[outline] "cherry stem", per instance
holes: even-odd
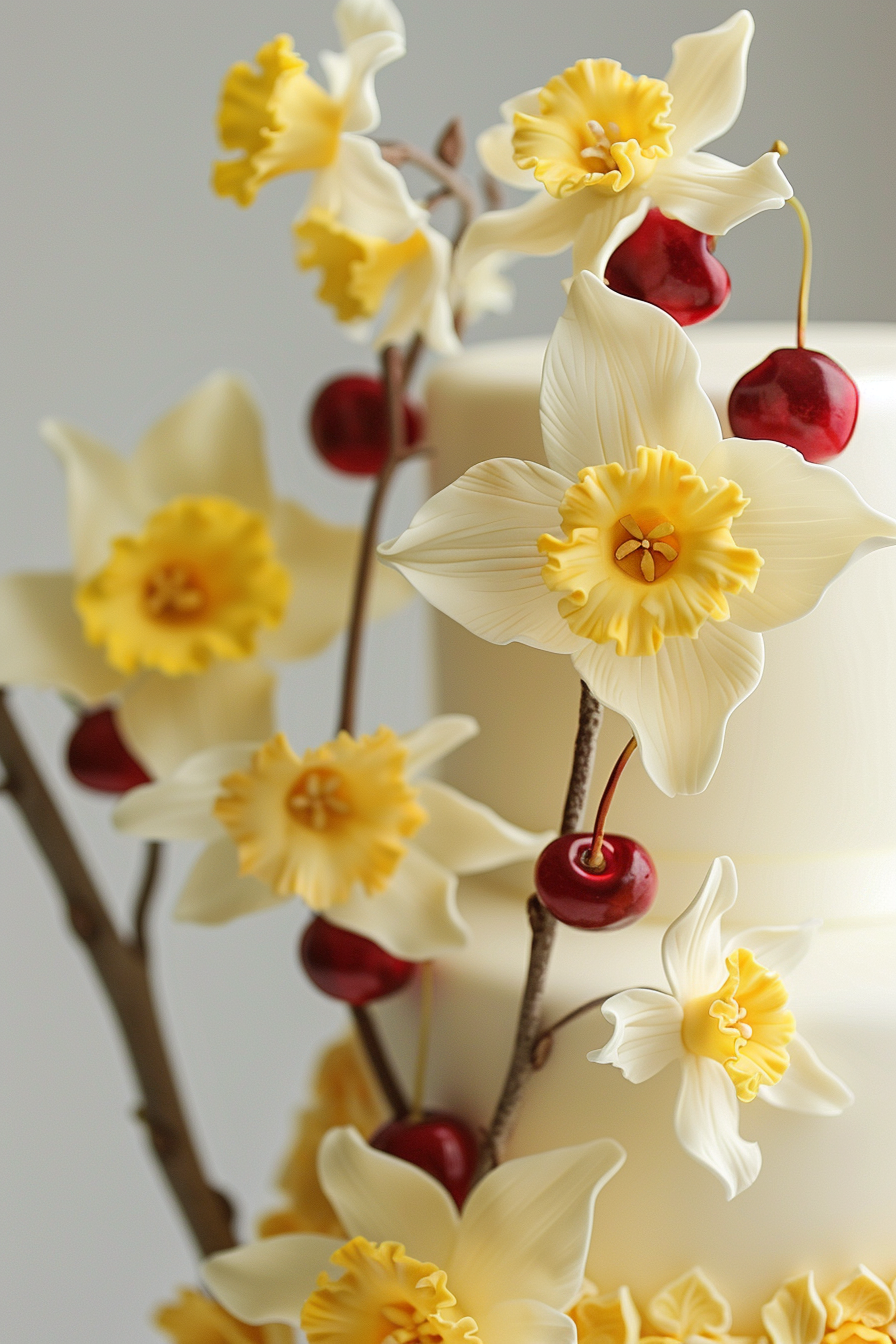
[[[812,240],[810,224],[806,210],[796,197],[792,196],[788,202],[796,212],[800,222],[803,244],[803,255],[798,305],[797,332],[797,346],[804,349],[807,321],[812,265]]]
[[[402,1119],[408,1115],[411,1108],[389,1060],[378,1031],[368,1007],[353,1005],[351,1009],[357,1031],[364,1049],[366,1057],[395,1119]]]
[[[425,1085],[431,1033],[433,997],[433,963],[429,961],[421,964],[420,975],[420,1008],[418,1046],[410,1116],[411,1122],[418,1122],[423,1119],[424,1109]]]
[[[396,346],[389,346],[382,353],[382,375],[385,392],[389,441],[388,454],[378,477],[371,497],[360,546],[351,613],[349,622],[338,730],[354,734],[363,634],[376,562],[375,554],[381,519],[390,483],[397,467],[407,455],[406,448],[403,397],[405,374],[404,353]]]
[[[550,958],[555,938],[557,921],[534,894],[528,900],[527,911],[532,935],[526,980],[522,997],[515,1040],[506,1078],[491,1122],[483,1140],[474,1180],[474,1185],[498,1164],[502,1150],[515,1121],[526,1083],[533,1072],[532,1055],[541,1017]],[[567,834],[579,830],[587,800],[598,736],[602,720],[602,707],[582,681],[577,732],[560,833]]]
[[[625,767],[637,747],[637,740],[633,735],[615,763],[601,797],[596,818],[591,846],[581,857],[582,863],[594,872],[602,872],[607,864],[602,852],[602,848],[607,818],[617,787]]]

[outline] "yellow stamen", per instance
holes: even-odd
[[[419,229],[402,242],[392,243],[385,239],[358,233],[343,226],[326,210],[312,209],[304,220],[297,224],[294,231],[298,239],[309,245],[299,253],[298,263],[302,269],[322,268],[322,280],[317,296],[322,302],[332,305],[340,322],[371,318],[379,312],[390,286],[401,271],[427,253],[427,241]]]
[[[793,1015],[785,1009],[788,995],[780,978],[760,965],[747,949],[740,948],[726,959],[728,978],[718,991],[685,1004],[682,1031],[684,1046],[693,1053],[715,1059],[723,1065],[734,1083],[739,1100],[747,1102],[756,1098],[760,1085],[772,1086],[782,1078],[790,1063],[786,1047],[796,1031]]]
[[[407,1255],[403,1246],[394,1242],[374,1244],[358,1236],[331,1255],[331,1262],[345,1273],[334,1281],[322,1273],[316,1290],[307,1300],[302,1311],[301,1326],[310,1344],[480,1344],[475,1320],[460,1315],[454,1295],[448,1290],[446,1273],[433,1264],[420,1262]]]
[[[152,515],[141,535],[114,539],[109,560],[101,571],[77,589],[75,600],[88,642],[103,646],[110,664],[124,673],[133,673],[141,667],[156,668],[172,676],[202,672],[216,659],[240,659],[255,652],[259,630],[281,623],[290,592],[289,574],[274,556],[273,543],[262,516],[229,500],[215,497],[181,497]]]
[[[541,574],[549,589],[564,593],[558,609],[575,633],[599,643],[615,641],[620,655],[645,656],[655,654],[668,636],[696,637],[706,619],[728,620],[727,594],[754,588],[763,561],[757,551],[736,546],[729,527],[750,503],[735,483],[721,479],[709,487],[682,458],[662,448],[639,447],[636,467],[628,471],[617,463],[581,470],[578,483],[568,489],[560,509],[565,541],[546,534],[538,540],[539,550],[548,557]]]
[[[540,116],[515,113],[513,139],[514,159],[522,169],[531,169],[552,195],[560,198],[587,187],[613,194],[646,181],[660,158],[671,156],[673,125],[666,120],[673,98],[664,81],[642,77],[636,79],[611,60],[582,60],[549,81],[539,92]]]
[[[256,752],[250,769],[226,777],[213,811],[237,844],[241,873],[254,875],[284,897],[299,895],[314,909],[323,910],[346,901],[357,884],[371,895],[384,890],[407,849],[404,842],[428,819],[405,778],[406,748],[389,728],[380,728],[376,734],[355,739],[343,731],[335,740],[298,757],[280,733]]]

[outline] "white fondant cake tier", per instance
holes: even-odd
[[[669,799],[653,786],[635,758],[623,778],[611,818],[611,829],[635,836],[653,853],[661,877],[656,915],[671,919],[691,900],[713,856],[728,852],[738,865],[742,893],[736,913],[744,922],[824,916],[847,920],[896,914],[896,550],[865,557],[838,580],[815,611],[801,621],[768,634],[766,668],[760,687],[729,721],[725,750],[714,780],[701,796]],[[574,732],[578,685],[569,659],[517,645],[493,647],[438,615],[436,637],[439,709],[472,712],[482,725],[481,737],[452,757],[445,778],[519,823],[537,830],[558,823]],[[436,486],[449,483],[475,462],[502,454],[544,461],[537,414],[543,341],[481,346],[437,368],[429,387],[431,437],[438,451]],[[839,359],[860,384],[861,405],[855,437],[836,463],[875,508],[896,513],[896,325],[820,325],[809,329],[809,343]],[[704,364],[703,382],[722,418],[732,383],[776,346],[793,342],[790,324],[727,324],[691,332]],[[596,788],[628,736],[625,723],[608,714],[599,749]]]
[[[606,1292],[627,1283],[641,1308],[664,1284],[699,1264],[733,1305],[735,1333],[760,1333],[759,1310],[786,1279],[813,1269],[823,1290],[831,1289],[861,1260],[889,1281],[896,1270],[896,1163],[893,1159],[892,1129],[896,1106],[896,928],[823,928],[806,960],[787,980],[799,1029],[856,1094],[856,1103],[837,1118],[807,1116],[773,1108],[760,1099],[741,1107],[741,1132],[762,1145],[763,1167],[754,1185],[729,1203],[720,1182],[685,1153],[675,1138],[672,1116],[680,1073],[676,1064],[642,1085],[631,1084],[613,1067],[589,1063],[584,1056],[609,1038],[609,1027],[598,1010],[560,1030],[547,1065],[531,1082],[508,1154],[518,1155],[602,1136],[614,1137],[628,1150],[628,1160],[598,1198],[588,1275]],[[522,900],[479,881],[466,883],[462,906],[475,931],[472,946],[438,963],[434,1029],[427,1092],[428,1105],[450,1109],[477,1124],[486,1122],[503,1082],[528,951],[528,927]],[[545,1018],[552,1022],[585,1000],[631,985],[665,987],[660,960],[661,924],[647,921],[616,933],[584,933],[561,928],[550,975]],[[384,1003],[378,1011],[397,1059],[414,1059],[416,1010],[412,996]]]

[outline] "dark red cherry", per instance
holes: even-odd
[[[728,414],[732,432],[737,437],[778,441],[797,449],[808,462],[819,463],[837,455],[845,448],[853,433],[858,415],[859,395],[857,385],[843,368],[823,353],[800,347],[789,347],[776,350],[735,384],[729,400]]]
[[[130,753],[118,733],[113,709],[107,707],[84,713],[71,735],[67,749],[67,765],[73,777],[86,787],[99,792],[120,794],[140,785],[150,782],[150,777]]]
[[[414,974],[416,964],[395,957],[367,938],[329,923],[322,917],[316,917],[305,929],[300,942],[300,959],[309,978],[323,993],[357,1007],[391,995],[403,987]]]
[[[683,326],[699,323],[720,311],[728,300],[731,284],[729,274],[712,253],[713,236],[701,233],[653,208],[636,231],[615,250],[606,266],[606,279],[610,288],[621,294],[651,303],[665,311]]]
[[[605,867],[599,871],[588,867],[582,860],[590,851],[593,838],[591,833],[573,833],[558,837],[543,850],[536,861],[534,877],[537,893],[543,905],[562,923],[582,929],[622,928],[636,921],[651,908],[657,892],[657,875],[652,859],[642,846],[628,837],[608,834],[603,836],[602,851]]]
[[[335,469],[351,474],[372,475],[380,472],[388,452],[389,440],[384,387],[380,378],[364,375],[348,375],[336,379],[325,386],[316,397],[310,414],[310,432],[312,440],[322,457]],[[424,428],[423,407],[405,398],[404,403],[406,445],[410,447],[422,440]]]
[[[443,1185],[460,1209],[468,1193],[478,1161],[478,1142],[475,1132],[460,1118],[444,1112],[427,1112],[418,1120],[407,1117],[386,1122],[369,1140],[371,1146],[415,1165],[426,1171]]]

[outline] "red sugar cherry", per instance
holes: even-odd
[[[310,416],[310,432],[313,443],[323,458],[334,468],[345,473],[364,475],[378,475],[388,454],[389,438],[384,385],[379,378],[366,375],[348,375],[336,379],[322,388],[315,399]],[[405,397],[404,404],[406,446],[411,447],[422,439],[424,430],[424,413],[421,406]]]
[[[713,238],[663,214],[658,208],[652,208],[636,231],[615,250],[606,266],[606,279],[609,287],[620,294],[648,302],[660,308],[684,326],[704,321],[722,309],[730,296],[731,284],[729,274],[713,254]]]
[[[778,441],[795,448],[809,462],[820,463],[838,454],[846,447],[855,429],[859,406],[859,393],[856,384],[842,367],[823,353],[799,346],[777,349],[737,382],[729,399],[728,414],[732,432],[736,437]]]
[[[460,1209],[469,1191],[478,1161],[478,1142],[475,1133],[463,1120],[448,1113],[426,1111],[421,1119],[406,1117],[387,1122],[368,1140],[371,1146],[404,1160],[426,1171],[445,1187]]]
[[[417,964],[396,958],[367,938],[332,924],[318,915],[305,929],[300,942],[300,960],[310,979],[324,993],[356,1008],[397,992],[411,979]]]
[[[70,736],[67,749],[67,765],[72,776],[84,786],[95,791],[120,795],[151,780],[139,762],[133,758],[119,735],[113,709],[106,707],[84,713]]]
[[[644,915],[654,903],[658,885],[656,869],[650,856],[642,846],[628,837],[609,834],[603,836],[601,848],[604,864],[602,869],[589,868],[583,860],[593,845],[593,835],[589,832],[562,835],[550,843],[537,858],[534,875],[536,890],[543,905],[561,922],[576,928],[592,930],[626,927]]]

